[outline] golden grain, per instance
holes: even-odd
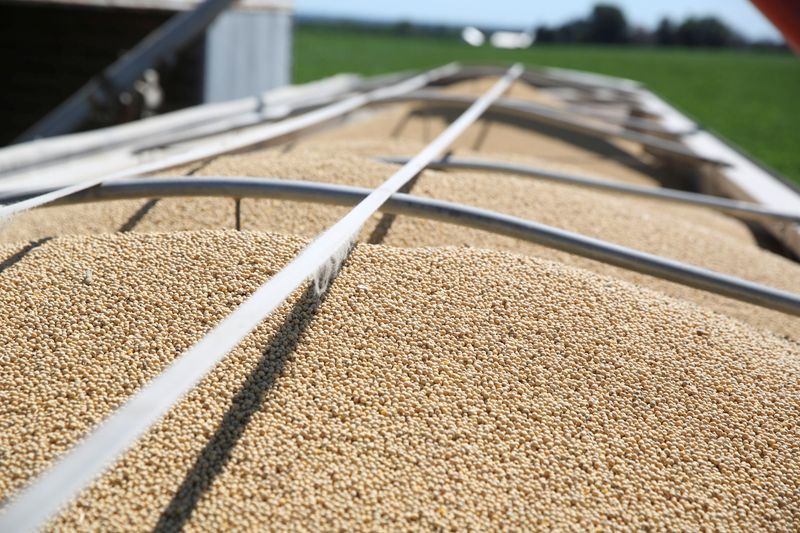
[[[134,530],[185,525],[189,529],[421,529],[644,528],[695,529],[699,527],[788,530],[800,520],[800,431],[800,350],[797,345],[680,301],[559,264],[497,252],[457,249],[404,249],[359,245],[322,303],[296,295],[236,350],[129,453],[56,521],[53,528]],[[209,232],[61,238],[48,242],[2,274],[3,343],[2,383],[7,383],[0,450],[15,450],[0,463],[0,494],[7,497],[198,338],[297,251],[302,241],[266,233]],[[93,284],[82,283],[85,268],[93,272]]]

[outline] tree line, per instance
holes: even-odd
[[[655,28],[650,29],[630,23],[622,10],[613,4],[600,3],[596,5],[586,17],[571,20],[559,25],[551,26],[541,25],[532,29],[536,44],[595,44],[698,47],[744,47],[783,50],[787,49],[785,44],[773,41],[749,41],[717,17],[711,16],[687,18],[680,22],[664,17]],[[462,26],[404,21],[383,21],[300,15],[295,17],[295,24],[303,27],[352,31],[374,34],[389,34],[406,37],[427,37],[449,39],[460,39]],[[508,28],[478,27],[486,33]]]
[[[679,23],[665,17],[652,31],[643,27],[630,25],[624,13],[618,6],[607,4],[597,4],[586,18],[575,19],[558,26],[548,26],[542,25],[535,28],[536,44],[559,43],[626,44],[697,47],[732,47],[752,45],[774,47],[781,44],[767,41],[750,42],[717,17],[711,16],[687,18]]]

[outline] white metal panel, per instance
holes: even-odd
[[[258,94],[268,89],[289,84],[290,78],[291,22],[289,13],[278,11],[236,11],[226,13],[209,28],[206,40],[206,53],[204,83],[204,101],[217,102]]]

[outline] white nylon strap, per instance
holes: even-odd
[[[72,500],[186,394],[266,317],[343,247],[347,245],[373,213],[393,194],[437,157],[501,95],[522,72],[521,65],[516,65],[429,145],[356,206],[345,216],[315,239],[286,266],[260,287],[227,317],[105,420],[96,429],[17,496],[0,516],[0,531],[30,531],[39,528],[67,502]]]
[[[148,173],[212,157],[303,130],[351,112],[371,102],[413,91],[425,86],[431,82],[454,73],[459,67],[453,63],[416,76],[394,85],[378,89],[366,94],[354,96],[299,116],[274,123],[249,128],[236,135],[227,137],[208,146],[202,146],[155,161],[94,178],[16,203],[0,207],[0,220],[25,210],[41,206],[58,199],[89,188],[108,180],[125,178]]]

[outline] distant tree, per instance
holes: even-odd
[[[578,19],[566,23],[556,30],[556,42],[563,43],[580,43],[589,41],[590,25],[586,20]]]
[[[691,17],[685,20],[678,28],[678,39],[680,44],[686,46],[701,46],[704,39],[701,33],[699,21],[697,18]]]
[[[535,42],[539,44],[543,44],[552,43],[556,42],[557,36],[557,30],[551,28],[547,26],[541,25],[536,28],[535,33]]]
[[[688,46],[720,47],[731,45],[737,38],[734,32],[723,22],[715,17],[710,17],[696,18],[690,17],[683,22],[677,31],[678,40],[681,45]]]
[[[642,26],[637,26],[632,27],[629,31],[629,35],[628,42],[634,45],[651,45],[654,41],[654,37],[653,33],[646,28]]]
[[[678,41],[677,28],[669,18],[665,17],[660,22],[654,33],[654,39],[655,43],[661,46],[671,46],[677,44]]]
[[[789,51],[788,45],[784,42],[779,41],[771,39],[758,39],[749,44],[754,50],[759,51],[773,52],[784,53]]]
[[[394,25],[393,29],[393,33],[400,35],[406,36],[411,34],[414,29],[414,27],[412,23],[408,21],[401,21]]]
[[[588,33],[587,38],[588,42],[615,44],[619,44],[627,42],[629,38],[628,24],[625,16],[621,9],[616,6],[608,4],[596,4],[588,20]]]
[[[660,46],[670,46],[674,45],[716,47],[745,46],[748,42],[717,17],[688,18],[678,25],[665,16],[652,32],[645,28],[637,26],[630,27],[624,13],[620,8],[612,4],[598,3],[593,8],[588,17],[571,20],[559,26],[540,25],[535,29],[536,43],[592,43],[615,44],[629,43],[639,45],[656,44]]]

